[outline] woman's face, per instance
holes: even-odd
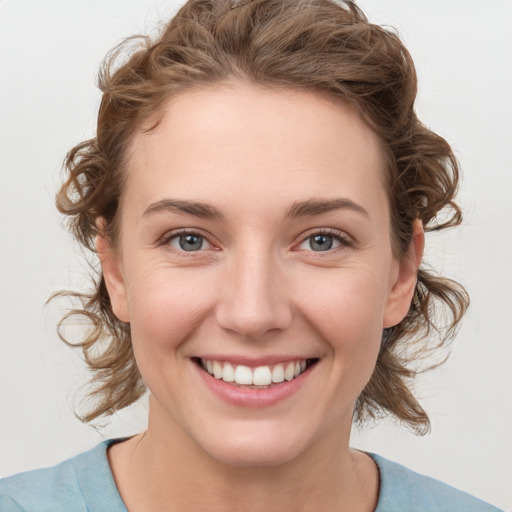
[[[151,393],[149,428],[163,436],[170,432],[219,461],[241,465],[280,464],[336,439],[348,440],[354,403],[373,373],[383,328],[397,324],[407,312],[415,280],[414,269],[393,259],[390,238],[390,222],[379,142],[371,130],[346,107],[307,91],[266,89],[241,82],[222,86],[185,91],[168,100],[157,128],[137,136],[131,145],[127,182],[121,204],[121,231],[119,244],[111,254],[101,239],[98,244],[115,313],[123,321],[130,322],[135,356],[141,373]]]

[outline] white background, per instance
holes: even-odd
[[[124,411],[104,430],[98,432],[76,420],[73,411],[87,377],[77,353],[64,346],[56,336],[55,325],[60,313],[58,305],[44,306],[44,302],[53,291],[80,285],[87,276],[87,268],[65,230],[53,204],[64,154],[76,143],[93,135],[100,95],[95,86],[97,69],[105,53],[123,38],[134,33],[150,33],[158,19],[168,19],[177,4],[170,1],[105,0],[0,0],[0,336],[0,476],[57,462],[94,445],[101,438],[134,433],[144,428],[145,404]],[[455,342],[450,360],[440,369],[424,377],[417,389],[433,423],[432,435],[419,439],[391,421],[355,434],[353,445],[379,453],[472,493],[505,509],[512,510],[512,291],[512,0],[437,0],[366,0],[359,2],[372,21],[397,27],[413,55],[420,79],[418,110],[423,121],[451,142],[465,172],[459,198],[466,212],[464,225],[443,235],[428,237],[427,259],[439,270],[463,282],[472,296],[472,307]]]

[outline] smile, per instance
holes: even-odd
[[[203,369],[216,379],[235,385],[246,386],[269,386],[282,383],[286,381],[291,381],[300,376],[308,367],[317,362],[317,359],[304,359],[280,363],[272,365],[263,365],[252,368],[244,365],[236,365],[228,362],[201,358],[198,362]]]

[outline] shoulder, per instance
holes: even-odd
[[[468,494],[432,478],[416,473],[397,463],[388,460],[378,455],[370,454],[379,468],[381,481],[378,507],[375,512],[396,512],[400,511],[419,512],[500,512],[499,509]]]
[[[92,512],[108,510],[115,512],[126,512],[114,482],[105,451],[113,441],[105,441],[91,450],[52,467],[30,471],[16,475],[0,480],[0,511],[5,512],[19,512],[23,511],[40,512]]]
[[[0,480],[0,502],[3,506],[0,510],[10,512],[25,510],[50,511],[59,512],[72,504],[74,510],[78,512],[87,511],[82,497],[74,463],[79,457],[64,462],[56,466],[22,473]]]

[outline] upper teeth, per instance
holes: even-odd
[[[277,364],[273,366],[261,366],[253,368],[242,365],[233,365],[228,362],[223,362],[212,360],[201,359],[202,367],[217,379],[221,379],[226,382],[233,382],[243,385],[258,385],[262,386],[274,383],[280,383],[285,380],[289,381],[297,377],[305,370],[307,365],[306,360],[295,361]]]

